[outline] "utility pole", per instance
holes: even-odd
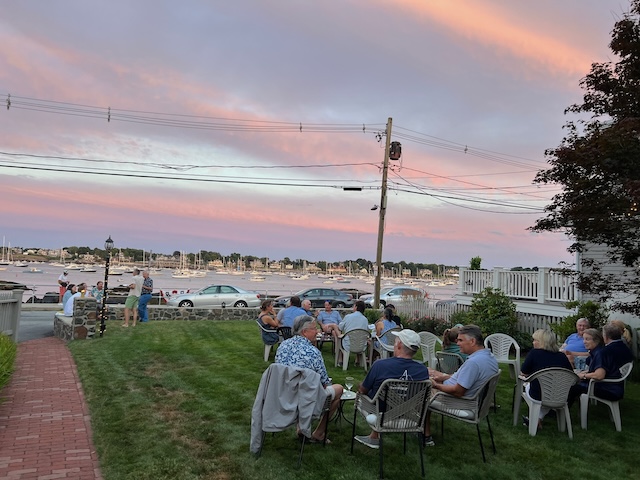
[[[381,196],[379,214],[379,223],[376,262],[376,272],[374,290],[374,308],[379,308],[380,293],[381,289],[382,265],[382,256],[385,216],[387,201],[387,180],[389,161],[389,157],[391,138],[392,122],[392,118],[389,116],[386,128],[386,141],[382,177]]]

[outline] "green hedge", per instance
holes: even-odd
[[[0,391],[7,384],[13,371],[16,354],[16,345],[10,338],[3,334],[0,334]]]

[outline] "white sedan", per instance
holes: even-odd
[[[173,296],[167,301],[167,305],[182,307],[217,307],[221,308],[228,307],[259,307],[261,304],[260,293],[248,291],[241,288],[229,285],[210,285],[194,292],[190,293]]]

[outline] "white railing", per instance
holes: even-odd
[[[537,272],[525,271],[511,271],[496,267],[493,271],[460,269],[459,295],[470,296],[481,292],[488,287],[501,290],[504,294],[514,299],[535,301],[539,303],[573,301],[579,299],[579,293],[575,284],[574,273],[563,270],[557,270],[546,267],[540,268]]]
[[[0,333],[7,335],[15,342],[17,341],[19,324],[21,309],[21,305],[23,290],[0,290]]]
[[[418,319],[426,317],[443,321],[448,322],[452,314],[461,310],[467,309],[468,307],[456,303],[436,302],[420,297],[409,296],[399,301],[394,303],[397,312],[406,316],[411,319]]]

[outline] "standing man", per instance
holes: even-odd
[[[131,314],[133,311],[133,321],[132,326],[135,327],[138,316],[138,304],[141,293],[144,280],[140,274],[140,270],[136,268],[133,272],[134,275],[132,281],[129,285],[130,292],[125,301],[124,316],[124,322],[123,327],[128,327]]]
[[[356,329],[361,329],[368,330],[369,323],[367,318],[363,314],[367,305],[361,300],[355,302],[353,308],[353,312],[345,316],[343,320],[338,326],[343,334]],[[348,350],[350,345],[349,338],[344,338],[342,341],[343,346]],[[340,350],[338,361],[338,367],[342,367],[342,353]]]
[[[342,317],[338,311],[333,311],[332,308],[331,302],[327,300],[324,304],[324,310],[318,312],[317,319],[324,334],[331,334],[335,338],[339,337],[340,332],[339,325],[342,321]]]
[[[148,316],[147,303],[151,300],[152,296],[153,286],[153,280],[149,276],[149,271],[147,270],[142,271],[143,282],[140,299],[139,300],[138,312],[141,324],[143,322],[148,322]]]
[[[68,271],[64,270],[62,274],[59,276],[58,281],[59,286],[60,284],[59,291],[59,303],[63,303],[63,297],[67,290],[67,287],[69,283],[68,275]]]
[[[426,366],[422,363],[414,361],[413,357],[420,348],[420,336],[414,331],[407,328],[395,333],[394,356],[376,361],[371,367],[365,379],[358,388],[359,392],[373,398],[384,381],[388,379],[396,379],[413,381],[429,380],[429,372]],[[354,436],[355,440],[371,448],[379,449],[379,434],[373,430],[369,436]]]

